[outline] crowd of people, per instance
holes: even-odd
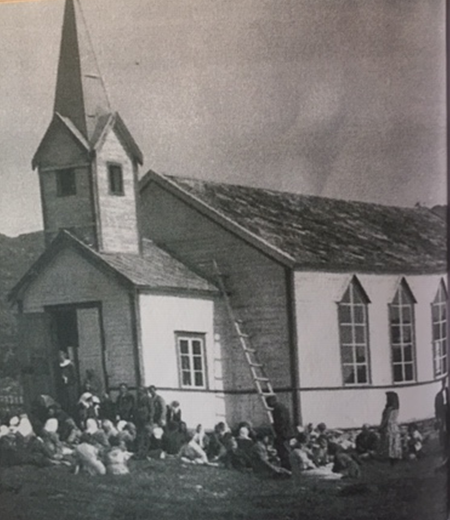
[[[52,465],[68,465],[76,473],[80,471],[93,475],[120,475],[129,473],[129,459],[155,459],[176,458],[187,464],[217,466],[279,478],[314,476],[325,478],[359,478],[363,462],[373,459],[389,459],[392,465],[402,458],[412,459],[421,457],[424,439],[416,424],[410,424],[406,435],[402,435],[398,424],[399,400],[396,392],[387,392],[387,399],[380,426],[376,430],[364,424],[358,434],[328,429],[324,423],[294,428],[287,408],[273,395],[266,401],[272,409],[272,430],[255,431],[249,421],[242,421],[232,432],[224,422],[220,422],[208,433],[200,424],[191,430],[183,420],[180,404],[175,401],[167,405],[154,386],[139,389],[136,398],[125,384],[121,384],[115,401],[106,393],[102,398],[94,392],[92,381],[88,382],[72,410],[65,409],[50,396],[42,395],[35,400],[28,414],[22,413],[4,419],[0,427],[0,466],[19,464]]]

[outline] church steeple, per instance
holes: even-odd
[[[47,243],[51,242],[61,229],[68,229],[91,247],[103,252],[140,253],[140,241],[137,219],[138,168],[143,162],[142,153],[119,115],[111,110],[106,92],[81,9],[80,0],[66,0],[61,41],[53,117],[33,159],[32,164],[39,172],[44,226]]]
[[[54,112],[70,119],[87,140],[91,141],[100,118],[111,113],[111,109],[106,91],[92,46],[81,8],[78,0],[66,0],[63,26],[62,31],[60,52],[54,108]]]

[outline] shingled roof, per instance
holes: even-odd
[[[410,274],[445,272],[447,267],[447,223],[425,207],[408,208],[334,199],[234,185],[169,176],[164,176],[169,182],[258,237],[266,243],[292,257],[298,269],[339,270],[349,270],[363,272],[384,272]]]
[[[62,230],[48,248],[41,255],[9,293],[8,298],[11,302],[18,298],[40,274],[57,254],[65,248],[72,248],[89,261],[113,277],[120,283],[139,289],[144,289],[178,293],[189,292],[214,294],[220,292],[214,285],[192,271],[148,239],[143,240],[142,254],[118,253],[101,253],[93,249],[66,230]]]

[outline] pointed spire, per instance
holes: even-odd
[[[58,69],[54,111],[64,117],[69,118],[82,134],[90,141],[101,117],[111,113],[107,93],[101,76],[80,5],[78,0],[66,0]]]

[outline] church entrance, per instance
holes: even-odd
[[[39,395],[49,395],[68,408],[74,408],[82,391],[87,378],[91,381],[92,391],[101,397],[108,385],[107,381],[101,303],[75,304],[46,306],[43,312],[19,314],[19,327],[20,339],[18,353],[21,364],[21,380],[24,392],[25,403],[28,408]]]

